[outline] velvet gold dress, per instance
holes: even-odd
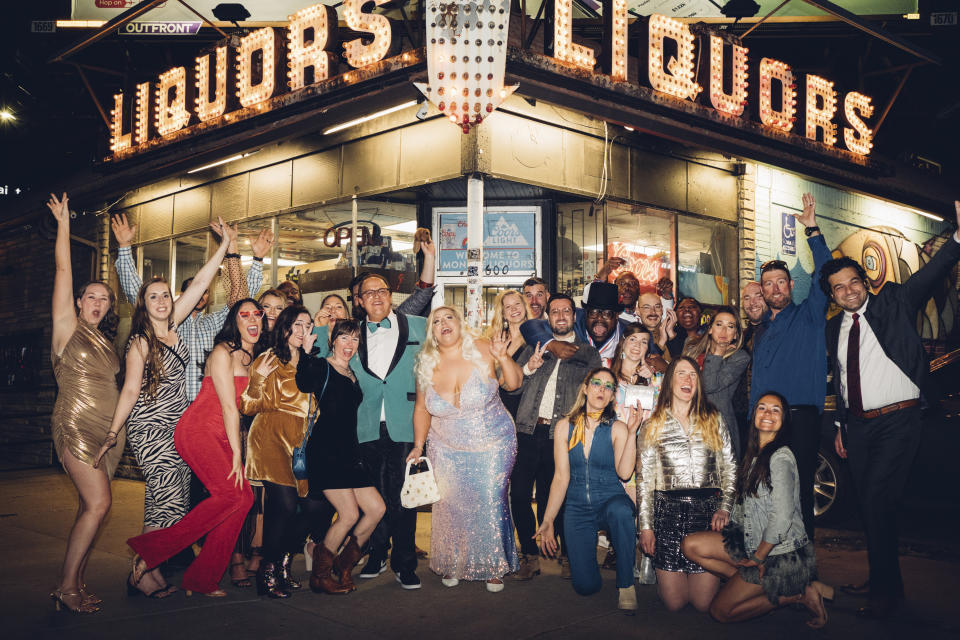
[[[61,464],[66,451],[81,462],[92,466],[109,430],[119,395],[116,379],[119,368],[119,360],[113,346],[96,327],[78,318],[76,328],[60,355],[52,355],[54,373],[59,389],[52,416],[52,436],[55,449]],[[103,465],[108,477],[112,478],[124,450],[124,435],[122,431],[115,446],[104,455]]]
[[[457,406],[449,403],[431,387],[427,390],[426,407],[432,417],[425,453],[432,463],[441,498],[432,506],[432,530],[430,548],[430,569],[439,575],[468,580],[489,580],[517,570],[519,566],[507,494],[508,481],[516,459],[517,443],[514,423],[499,397],[497,381],[475,369],[468,383],[463,386]]]
[[[240,411],[245,414],[255,416],[247,438],[246,463],[247,479],[297,488],[298,497],[306,497],[308,488],[307,480],[298,480],[293,476],[292,465],[293,449],[302,445],[307,429],[307,420],[311,401],[311,394],[302,392],[297,388],[296,379],[297,366],[290,363],[285,364],[277,360],[277,368],[264,378],[255,370],[267,353],[258,357],[250,366],[251,375],[246,389],[241,396]]]

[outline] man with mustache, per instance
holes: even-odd
[[[667,349],[672,359],[680,356],[688,339],[697,340],[702,334],[701,323],[702,309],[698,301],[692,297],[687,297],[679,302],[675,310],[678,324],[680,328],[674,337],[667,341]]]
[[[754,406],[764,392],[775,391],[784,396],[791,405],[792,436],[790,445],[798,467],[801,509],[808,538],[814,539],[813,490],[820,436],[821,415],[824,405],[827,367],[825,336],[827,297],[819,287],[813,285],[803,303],[795,304],[792,300],[793,282],[787,264],[781,260],[771,260],[761,266],[761,291],[769,310],[764,318],[762,335],[754,338],[753,363],[750,407]],[[816,223],[815,198],[808,193],[802,195],[803,211],[794,217],[804,226],[808,244],[813,255],[815,266],[813,281],[817,282],[823,265],[833,257]]]
[[[960,259],[960,232],[955,232],[931,259],[902,284],[886,282],[877,294],[870,293],[866,271],[848,256],[831,260],[821,270],[819,286],[844,311],[827,322],[826,341],[832,365],[839,429],[834,442],[838,454],[849,461],[861,508],[868,549],[869,579],[864,585],[847,585],[847,591],[870,594],[867,606],[857,612],[860,617],[887,618],[904,597],[898,557],[897,510],[920,439],[921,397],[930,403],[935,395],[928,381],[929,361],[917,330],[917,313]],[[960,226],[960,201],[955,201],[957,220]]]
[[[533,537],[546,509],[546,502],[554,472],[553,441],[555,424],[570,411],[587,374],[601,364],[598,350],[579,338],[574,330],[576,311],[572,298],[563,294],[555,294],[549,298],[547,309],[551,339],[558,343],[569,344],[574,350],[573,356],[563,359],[556,357],[537,342],[528,342],[517,361],[523,368],[524,376],[516,422],[518,444],[516,462],[512,473],[510,494],[511,508],[521,547],[521,567],[513,577],[518,580],[529,580],[540,573],[539,550]],[[534,485],[538,496],[536,521],[531,507]],[[564,556],[562,573],[569,575],[569,564]],[[555,523],[562,522],[562,516],[558,516]]]
[[[752,354],[754,342],[762,332],[764,315],[768,312],[768,308],[764,300],[760,283],[756,281],[749,281],[743,287],[741,293],[741,308],[746,316],[748,321],[744,331],[743,347]],[[741,380],[733,399],[734,409],[740,430],[741,442],[746,442],[746,437],[749,432],[749,414],[752,408],[749,406],[750,384],[752,376],[752,357]]]

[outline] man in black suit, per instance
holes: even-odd
[[[927,263],[902,284],[887,282],[876,295],[869,293],[866,272],[860,264],[847,257],[831,260],[821,268],[820,286],[844,311],[827,322],[826,341],[833,368],[833,382],[837,399],[839,429],[834,442],[838,455],[849,460],[863,519],[868,548],[869,578],[867,584],[848,587],[851,592],[869,593],[869,604],[857,612],[861,617],[887,617],[904,595],[899,565],[896,512],[920,438],[921,399],[932,400],[927,378],[929,362],[917,330],[917,312],[960,257],[960,232],[956,232]],[[960,225],[960,201],[956,201],[957,217]]]

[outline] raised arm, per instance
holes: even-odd
[[[227,307],[231,307],[239,300],[250,297],[249,289],[243,276],[243,272],[241,264],[238,243],[238,234],[237,223],[234,223],[232,230],[232,235],[227,252],[224,257],[223,264],[225,265],[227,276],[229,281]]]
[[[148,352],[147,342],[141,337],[135,337],[130,343],[125,360],[125,377],[108,433],[98,454],[95,466],[97,466],[104,455],[117,444],[117,437],[124,426],[141,392],[146,359]]]
[[[52,303],[52,349],[55,354],[59,355],[77,326],[77,317],[73,300],[73,285],[70,240],[70,221],[67,194],[63,193],[60,200],[52,193],[47,205],[57,222],[57,233],[55,245],[55,273]]]
[[[955,201],[958,230],[949,237],[946,242],[929,261],[914,273],[903,283],[901,290],[907,303],[911,308],[919,309],[927,299],[931,296],[934,289],[943,279],[960,258],[960,201]]]
[[[270,253],[274,243],[274,234],[269,228],[262,228],[257,237],[252,243],[252,248],[253,260],[247,272],[246,283],[249,297],[256,297],[263,283],[263,259]]]
[[[142,281],[137,273],[131,250],[131,245],[136,236],[138,225],[129,225],[125,213],[111,217],[111,226],[118,245],[118,251],[115,266],[121,288],[128,302],[135,305],[137,295],[142,285]]]
[[[407,462],[416,461],[423,456],[424,447],[431,423],[431,416],[427,409],[425,400],[426,392],[418,386],[413,414],[414,440],[413,447],[406,459]]]
[[[221,236],[221,244],[213,255],[196,274],[187,289],[177,300],[174,307],[174,317],[175,325],[179,325],[193,310],[205,291],[209,288],[211,282],[231,243],[235,236],[236,231],[224,223],[222,218],[218,218],[218,222],[210,224],[211,228]]]
[[[820,271],[823,265],[833,257],[824,237],[817,226],[815,209],[816,205],[814,197],[809,192],[802,195],[803,210],[801,214],[795,214],[795,218],[805,227],[815,229],[807,239],[808,244],[814,259],[815,268],[812,277],[812,285],[806,299],[803,302],[812,318],[822,325],[826,322],[825,313],[828,301],[826,295],[818,285]]]
[[[535,535],[535,539],[539,547],[548,555],[553,556],[556,552],[558,546],[554,528],[554,522],[565,499],[569,483],[570,475],[568,445],[569,421],[566,417],[556,423],[553,442],[553,451],[555,468],[544,515],[540,525]]]
[[[243,484],[243,476],[239,424],[239,411],[237,406],[232,357],[225,345],[221,344],[215,347],[209,358],[208,367],[221,408],[226,436],[232,452],[232,465],[226,479],[234,478],[237,487]]]

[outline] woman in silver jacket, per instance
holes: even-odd
[[[710,606],[710,614],[719,622],[737,622],[759,616],[787,604],[802,602],[813,615],[807,624],[815,628],[822,627],[828,618],[822,600],[833,598],[833,588],[816,581],[816,561],[813,543],[808,539],[801,514],[797,465],[788,444],[790,440],[789,405],[778,393],[768,392],[756,403],[744,461],[737,478],[737,498],[733,520],[722,532],[703,532],[687,535],[682,544],[683,554],[709,571],[728,580]]]
[[[699,611],[707,611],[719,586],[718,578],[684,557],[680,549],[681,540],[688,534],[711,529],[718,533],[728,522],[734,499],[736,468],[729,433],[719,412],[707,402],[703,392],[697,362],[682,355],[667,368],[656,407],[650,419],[645,422],[638,449],[637,474],[637,499],[643,552],[654,557],[659,596],[670,611],[678,611],[691,602]]]

